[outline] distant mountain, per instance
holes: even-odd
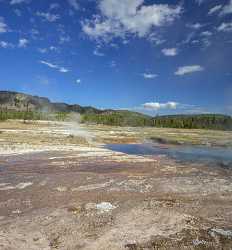
[[[18,111],[26,111],[51,112],[77,112],[81,114],[90,113],[96,113],[94,114],[102,113],[103,111],[95,108],[93,107],[83,107],[79,105],[75,104],[76,105],[71,105],[64,103],[54,103],[52,102],[47,98],[35,96],[30,95],[22,93],[6,91],[0,91],[0,108],[3,109]]]
[[[27,94],[17,92],[5,91],[0,91],[0,110],[17,111],[25,112],[26,111],[49,112],[47,113],[62,112],[76,112],[82,115],[102,115],[111,116],[115,114],[120,115],[127,118],[134,120],[135,117],[143,118],[147,118],[151,119],[151,117],[147,115],[135,112],[124,110],[115,110],[109,109],[103,110],[95,108],[90,106],[84,107],[77,104],[69,105],[71,104],[51,102],[48,98],[36,96],[34,96]]]
[[[189,115],[179,115],[161,116],[153,117],[143,114],[126,110],[109,110],[111,109],[103,110],[97,109],[93,107],[84,107],[77,104],[72,105],[64,103],[53,103],[47,98],[29,95],[22,93],[6,91],[0,91],[0,120],[9,119],[27,119],[45,119],[39,113],[57,113],[61,112],[65,113],[76,112],[81,114],[82,122],[115,126],[146,126],[165,127],[178,128],[201,129],[209,129],[232,130],[232,118],[229,116],[217,114]],[[66,117],[66,115],[60,117]]]

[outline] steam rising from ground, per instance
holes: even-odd
[[[67,123],[65,123],[65,128],[70,135],[81,137],[85,139],[88,143],[92,143],[93,141],[94,135],[92,134],[84,128],[80,126],[81,120],[81,115],[78,113],[70,113],[67,119],[66,118]]]

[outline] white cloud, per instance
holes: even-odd
[[[209,31],[203,31],[200,33],[199,33],[195,31],[190,33],[189,33],[186,38],[186,39],[182,41],[182,44],[191,44],[200,46],[202,45],[201,49],[202,48],[203,49],[211,45],[211,42],[209,38],[213,35],[213,33]]]
[[[197,4],[201,5],[205,0],[195,0]]]
[[[222,9],[220,13],[220,15],[223,15],[232,14],[232,0],[230,0],[230,2],[222,8]]]
[[[60,20],[60,16],[57,14],[52,14],[48,12],[44,13],[46,12],[41,12],[37,11],[36,14],[37,16],[41,17],[45,20],[49,22],[54,22],[58,20],[59,18]]]
[[[204,71],[204,68],[202,66],[198,65],[193,65],[189,66],[185,66],[179,67],[177,71],[176,70],[175,75],[181,76],[186,74],[190,74],[196,72]]]
[[[231,32],[232,30],[232,22],[228,23],[223,23],[216,29],[219,31],[227,32]]]
[[[154,33],[151,33],[148,38],[149,41],[153,43],[153,41],[155,45],[158,46],[166,42],[166,40],[162,38],[158,35]]]
[[[166,103],[153,102],[149,102],[142,105],[144,109],[151,110],[169,109],[176,109],[179,104],[179,103],[171,101]]]
[[[70,70],[67,69],[63,67],[61,67],[55,64],[51,63],[50,63],[46,61],[41,60],[40,62],[39,60],[40,63],[45,65],[51,68],[56,69],[60,72],[62,73],[66,73],[70,71]]]
[[[71,6],[76,10],[80,9],[79,8],[79,5],[77,1],[78,0],[67,0],[70,5]]]
[[[53,51],[58,52],[59,50],[60,49],[54,46],[50,46],[49,49],[51,51]]]
[[[51,6],[49,7],[51,10],[60,8],[60,5],[57,3],[53,3],[49,5]]]
[[[144,73],[143,76],[145,79],[153,79],[157,77],[159,75],[155,74],[152,74]]]
[[[199,41],[199,46],[200,44],[202,45],[201,49],[204,49],[210,46],[211,46],[212,42],[210,39],[210,38],[213,34],[212,32],[208,31],[204,31],[200,33],[201,38],[200,36]]]
[[[202,40],[203,46],[203,48],[207,48],[207,47],[211,46],[212,42],[206,37],[205,36]]]
[[[193,40],[195,36],[195,32],[190,32],[192,33],[187,34],[186,38],[182,41],[183,44],[187,44],[191,42],[192,40],[192,38]]]
[[[2,41],[0,41],[0,47],[3,48],[14,48],[14,45],[8,42]]]
[[[71,41],[71,37],[67,34],[67,31],[64,25],[62,24],[58,24],[57,29],[59,36],[59,43],[61,44],[65,44],[63,43],[69,42]]]
[[[178,52],[177,48],[164,48],[163,50],[162,48],[162,53],[166,56],[175,56],[179,53]]]
[[[106,55],[105,54],[101,52],[97,49],[96,48],[93,52],[94,55],[102,57]]]
[[[97,39],[101,38],[104,40],[109,40],[115,37],[121,37],[123,38],[129,34],[133,34],[142,37],[146,37],[149,33],[153,27],[157,27],[164,26],[171,23],[180,16],[182,10],[180,6],[171,6],[166,4],[162,4],[144,5],[144,0],[101,0],[99,4],[99,8],[102,16],[96,15],[90,20],[86,20],[82,25],[83,30],[89,37],[93,39]]]
[[[28,0],[11,0],[10,3],[12,5],[24,3],[28,3],[30,1]]]
[[[5,23],[3,18],[1,16],[0,19],[0,33],[4,33],[7,32],[7,27],[6,23]]]
[[[71,37],[68,35],[63,34],[65,35],[60,35],[59,39],[59,43],[62,44],[68,42],[72,41],[71,40]]]
[[[38,48],[38,51],[43,54],[44,54],[50,51],[58,52],[60,50],[58,48],[54,46],[51,46],[47,48]]]
[[[69,70],[63,67],[60,67],[59,70],[61,73],[65,73],[69,72]]]
[[[202,34],[200,35],[207,37],[212,36],[212,32],[208,31],[204,31],[200,33]]]
[[[29,42],[27,39],[23,38],[21,39],[19,39],[18,46],[19,48],[23,48],[27,47],[27,46]]]
[[[81,79],[77,79],[76,82],[78,84],[82,83],[81,82]]]
[[[193,29],[197,29],[196,30],[201,28],[205,26],[205,25],[199,23],[196,23],[192,24],[187,24],[186,26]]]
[[[48,49],[47,51],[47,48],[38,48],[38,51],[43,54],[47,53]]]
[[[217,5],[213,7],[209,10],[208,14],[211,15],[212,15],[218,12],[222,9],[222,5]]]
[[[58,69],[56,68],[60,68],[56,65],[42,60],[39,62],[41,63],[48,66],[48,67]]]
[[[39,35],[40,35],[39,31],[36,29],[32,28],[30,32],[32,38],[36,40],[37,40]]]

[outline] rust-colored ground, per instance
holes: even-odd
[[[106,128],[105,135],[102,126],[86,130],[82,127],[74,133],[70,133],[70,125],[62,124],[39,123],[26,125],[18,122],[1,123],[0,149],[0,249],[7,250],[12,249],[60,249],[65,250],[88,249],[94,250],[119,249],[232,249],[232,170],[196,164],[181,164],[161,156],[149,157],[134,156],[113,152],[101,147],[103,140],[108,139],[118,133],[120,129]],[[138,141],[145,138],[137,131],[132,137],[133,129],[128,128],[130,140],[133,136]],[[128,137],[124,131],[124,141]]]

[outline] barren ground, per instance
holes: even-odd
[[[118,128],[99,126],[79,126],[71,123],[33,122],[25,124],[20,121],[10,121],[0,123],[0,250],[31,250],[59,249],[66,250],[101,250],[110,249],[114,250],[127,249],[131,250],[152,249],[232,249],[232,170],[228,168],[205,166],[198,164],[181,164],[162,156],[134,156],[116,152],[103,148],[104,143],[132,143],[141,142],[152,137],[163,138],[176,142],[217,146],[232,146],[232,132],[144,128]]]

